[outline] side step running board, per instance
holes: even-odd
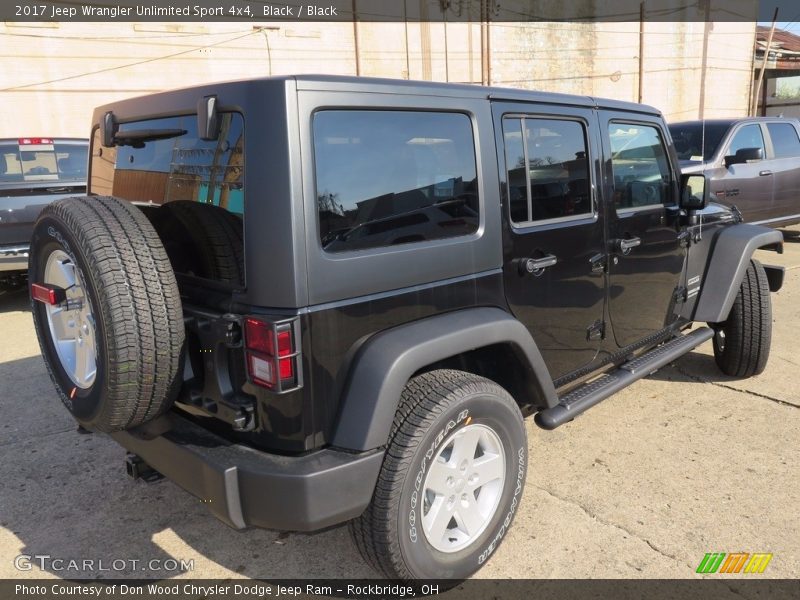
[[[622,364],[619,368],[595,379],[563,396],[557,405],[538,412],[535,416],[535,422],[544,429],[551,430],[569,421],[627,386],[667,365],[686,353],[713,337],[714,333],[712,329],[705,327],[679,337],[659,346],[639,357]]]

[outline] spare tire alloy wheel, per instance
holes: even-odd
[[[81,426],[91,430],[110,432],[133,428],[157,417],[170,408],[179,390],[185,332],[180,297],[175,276],[164,248],[155,230],[142,212],[130,203],[111,197],[96,196],[59,200],[45,207],[35,225],[31,243],[29,275],[33,319],[45,363],[60,398]]]
[[[492,555],[506,535],[519,506],[527,468],[527,444],[524,422],[516,402],[501,386],[485,378],[461,371],[442,369],[422,374],[409,381],[404,391],[396,414],[383,464],[371,503],[360,517],[351,523],[351,534],[360,553],[369,564],[389,579],[448,579],[456,583],[478,570]]]
[[[56,353],[64,372],[77,387],[84,390],[90,388],[94,382],[97,371],[97,349],[95,321],[91,303],[85,292],[86,285],[81,271],[63,250],[54,250],[46,260],[44,275],[44,284],[65,290],[66,300],[56,305],[46,304],[45,307],[50,334],[54,344]]]

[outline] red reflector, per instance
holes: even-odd
[[[39,284],[31,284],[31,297],[35,300],[52,305],[60,304],[65,298],[66,294],[63,289]]]
[[[246,345],[248,349],[254,350],[274,357],[274,350],[273,333],[271,328],[268,324],[254,319],[249,318],[245,320],[245,327]]]
[[[293,359],[291,358],[284,358],[279,360],[279,374],[281,379],[284,380],[293,378],[294,374]]]
[[[279,331],[277,336],[278,338],[278,356],[287,356],[293,352],[292,345],[292,338],[290,330]]]

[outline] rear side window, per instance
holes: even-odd
[[[783,158],[800,156],[800,142],[795,127],[789,123],[767,123],[767,128],[771,138],[774,152],[776,158]]]
[[[518,224],[531,222],[584,216],[592,213],[589,174],[588,147],[584,125],[577,121],[556,119],[507,117],[503,122],[505,151],[506,155],[508,195],[511,221]]]
[[[243,216],[244,212],[244,132],[242,115],[236,113],[222,113],[219,138],[215,140],[201,140],[198,135],[195,115],[147,120],[121,124],[115,137],[117,144],[110,148],[102,147],[99,129],[94,134],[90,179],[90,193],[98,195],[111,195],[130,201],[140,208],[153,225],[163,242],[175,273],[214,281],[236,289],[244,286]]]
[[[0,183],[31,182],[44,182],[85,183],[87,177],[88,141],[80,142],[60,142],[50,139],[32,138],[34,139],[6,140],[0,141]]]
[[[313,121],[317,203],[321,244],[327,252],[350,251],[462,236],[476,232],[479,224],[476,160],[471,119],[462,113],[399,111],[323,110],[316,113]]]

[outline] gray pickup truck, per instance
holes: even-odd
[[[86,188],[88,149],[88,139],[27,137],[15,139],[0,139],[0,286],[14,284],[27,271],[29,244],[34,222],[44,206],[55,200],[84,193]]]
[[[703,173],[709,178],[711,199],[729,207],[734,206],[741,212],[746,222],[774,227],[783,227],[800,222],[800,196],[796,193],[800,186],[800,120],[780,117],[751,117],[747,118],[681,122],[669,125],[682,173]]]

